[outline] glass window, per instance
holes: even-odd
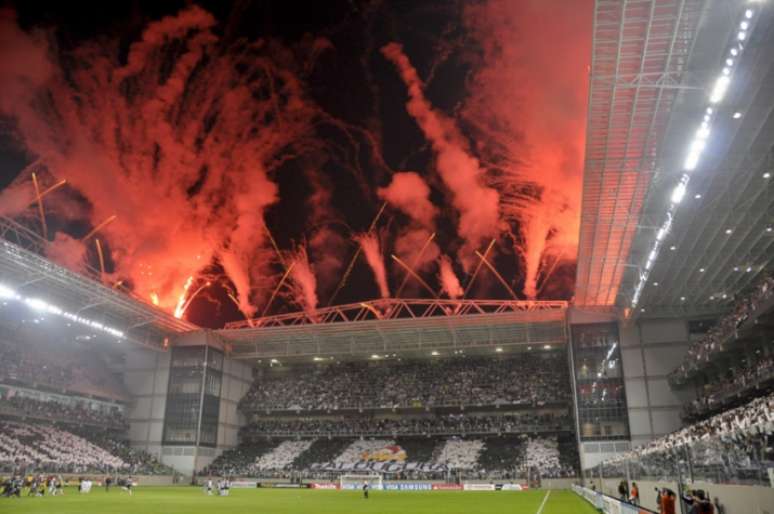
[[[586,441],[592,440],[629,439],[628,415],[620,354],[618,328],[616,323],[572,325],[573,368],[576,382],[576,398],[581,440]]]

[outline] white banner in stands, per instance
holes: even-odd
[[[522,491],[523,489],[521,485],[519,484],[503,484],[502,486],[502,490],[505,491]]]
[[[495,485],[490,483],[491,484],[479,483],[463,483],[463,489],[467,491],[495,491]]]

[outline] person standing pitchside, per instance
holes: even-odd
[[[368,499],[369,495],[369,486],[367,481],[364,481],[363,484],[362,488],[364,496],[364,499]]]

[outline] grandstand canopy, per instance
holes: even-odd
[[[583,200],[576,297],[578,305],[613,305],[630,308],[638,315],[691,315],[721,312],[772,263],[774,256],[774,154],[774,102],[774,32],[770,31],[772,12],[760,2],[707,0],[599,1],[596,5]],[[726,66],[732,66],[730,85],[722,100],[711,104],[711,131],[696,168],[686,172],[686,155],[704,116],[718,76]],[[683,199],[675,203],[671,197],[685,172],[690,176]],[[662,234],[653,263],[647,264],[671,208],[673,213],[670,229]],[[740,20],[745,20],[749,9],[751,25],[740,41]],[[729,61],[731,47],[743,51],[736,62]],[[642,281],[640,297],[634,294]]]
[[[66,327],[68,323],[81,335],[88,335],[100,338],[117,339],[108,329],[124,333],[122,339],[156,348],[163,347],[165,337],[198,328],[183,320],[177,319],[142,301],[133,297],[125,290],[108,287],[88,276],[97,272],[86,268],[83,274],[76,273],[54,263],[43,257],[45,241],[33,232],[7,218],[0,217],[0,284],[3,288],[1,294],[5,311],[10,312],[12,299],[7,297],[11,291],[15,293],[17,302],[25,303],[31,312],[29,318],[30,322],[44,317],[54,320],[61,318],[61,327]],[[2,315],[0,319],[4,329],[17,331],[24,317]],[[62,314],[52,314],[52,309],[41,309],[39,305],[52,306],[54,311],[61,310]]]
[[[518,348],[536,350],[566,343],[565,319],[567,304],[561,301],[550,302],[458,300],[410,300],[384,299],[322,309],[313,317],[306,313],[272,316],[249,321],[251,328],[245,323],[234,324],[216,333],[231,347],[233,357],[248,359],[306,359],[334,357],[351,357],[380,358],[393,355],[425,357],[482,353],[508,352]]]

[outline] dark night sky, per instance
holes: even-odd
[[[298,70],[306,95],[328,116],[379,138],[382,165],[359,135],[355,144],[332,124],[318,124],[314,137],[323,142],[322,150],[286,160],[269,175],[278,187],[278,200],[265,211],[265,221],[282,250],[291,249],[311,238],[319,221],[337,229],[344,238],[348,232],[364,232],[381,205],[375,190],[388,184],[393,171],[433,169],[434,154],[424,134],[406,108],[406,86],[393,66],[378,50],[390,41],[398,41],[425,83],[425,95],[435,108],[454,117],[469,94],[471,76],[482,50],[465,29],[463,19],[468,1],[334,1],[316,2],[285,0],[281,1],[195,2],[218,19],[214,30],[225,53],[234,41],[270,40],[295,56],[307,51],[314,38],[325,38],[333,48],[319,53],[310,69]],[[44,29],[50,46],[56,48],[62,69],[68,69],[67,52],[94,41],[117,41],[118,60],[125,64],[131,44],[139,40],[150,22],[177,13],[191,2],[111,2],[96,9],[85,3],[25,1],[8,4],[16,13],[19,27],[26,32]],[[25,153],[23,140],[16,134],[14,117],[2,117],[0,145],[0,189],[8,185],[34,156]],[[233,304],[224,300],[224,292],[214,288],[197,297],[186,314],[192,322],[216,327],[229,320],[243,318]],[[449,197],[437,175],[425,173],[434,205],[442,206],[437,222],[437,242],[444,252],[451,254],[463,245],[455,231],[456,214],[447,212]],[[379,296],[371,271],[361,257],[348,283],[334,303],[346,303]],[[504,236],[494,259],[497,268],[519,292],[525,275],[512,249],[512,238]],[[307,200],[317,187],[308,177],[309,167],[319,167],[320,177],[331,194],[329,214],[317,220]],[[406,214],[390,208],[380,222],[384,255],[393,252],[395,227],[407,225]],[[77,239],[90,230],[95,222],[73,219],[55,225]],[[481,279],[476,296],[507,298],[508,294],[492,280]],[[318,278],[319,306],[328,304],[332,287],[337,277]],[[285,296],[269,312],[298,311],[299,307]],[[460,132],[473,141],[477,134],[464,117],[457,117]],[[388,274],[393,292],[404,276],[393,269]],[[556,274],[573,275],[574,263],[559,266]],[[344,168],[357,161],[363,180]],[[357,246],[350,244],[343,257],[347,262]],[[466,281],[459,263],[454,264],[464,288]],[[438,283],[431,272],[424,275],[434,286]],[[274,282],[283,269],[274,263]],[[548,293],[562,298],[568,291]],[[96,266],[93,251],[87,257]],[[511,225],[511,232],[518,232],[518,224]],[[222,272],[216,263],[213,269]]]

